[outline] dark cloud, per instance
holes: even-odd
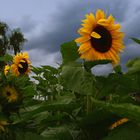
[[[133,37],[140,38],[140,28],[139,27],[140,23],[140,19],[137,17],[140,17],[140,11],[138,12],[136,13],[138,14],[134,14],[134,12],[132,16],[129,16],[132,18],[127,19],[129,20],[124,21],[123,25],[123,29],[125,32],[125,37],[126,35],[125,40],[126,44],[131,43],[132,42],[130,38]]]
[[[129,60],[140,56],[140,45],[136,44],[137,43],[134,43],[127,45],[125,51],[123,53],[122,58],[121,56],[122,60],[122,64],[124,64]]]
[[[57,65],[60,64],[61,60],[60,56],[60,52],[50,53],[52,54],[47,53],[42,50],[38,49],[33,49],[28,51],[30,57],[31,63],[32,61],[33,66],[50,65],[55,67],[59,66]]]
[[[126,33],[125,40],[126,49],[122,55],[121,60],[123,66],[129,59],[140,55],[140,47],[135,44],[129,37],[135,37],[140,38],[140,30],[139,26],[140,22],[140,18],[138,18],[140,15],[140,4],[139,0],[97,0],[75,0],[67,1],[63,0],[59,0],[54,3],[52,1],[50,5],[47,0],[48,5],[46,5],[46,14],[49,10],[54,12],[45,15],[41,18],[37,19],[34,19],[38,17],[24,16],[22,19],[16,26],[19,25],[19,26],[25,35],[28,41],[25,45],[25,49],[29,51],[34,62],[34,64],[38,65],[42,63],[45,64],[45,62],[50,63],[48,64],[55,62],[52,60],[56,60],[60,61],[60,55],[59,51],[60,49],[60,45],[64,42],[66,42],[74,39],[79,36],[76,32],[79,27],[80,27],[81,21],[85,16],[86,13],[94,12],[99,8],[104,10],[107,15],[112,14],[116,19],[116,21],[122,23],[122,31]],[[98,67],[95,71],[98,73],[97,71],[102,68]],[[103,69],[107,69],[106,65],[101,67],[103,67]],[[37,12],[36,10],[31,12]],[[44,57],[44,59],[41,58]],[[53,11],[52,9],[53,6]]]
[[[42,34],[39,35],[41,36],[35,37],[34,36],[29,41],[27,45],[30,46],[32,47],[30,48],[38,48],[42,49],[47,52],[53,53],[60,50],[59,49],[59,48],[62,43],[65,42],[75,39],[78,35],[77,36],[76,32],[80,25],[81,21],[85,16],[85,14],[90,12],[94,12],[99,8],[104,9],[107,14],[111,13],[119,20],[117,21],[122,21],[124,18],[125,14],[124,7],[126,7],[129,5],[124,1],[117,0],[115,1],[108,0],[104,1],[100,0],[96,1],[84,1],[80,0],[77,2],[74,1],[67,5],[65,4],[58,4],[57,9],[55,14],[51,15],[50,15],[52,19],[49,21],[51,22],[43,25]],[[49,28],[53,28],[56,30],[49,31]],[[45,20],[47,21],[47,16]]]
[[[21,30],[24,31],[25,34],[32,32],[32,30],[34,30],[36,25],[36,21],[34,20],[29,16],[24,16],[18,24],[21,25]]]

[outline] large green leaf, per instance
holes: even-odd
[[[17,135],[16,140],[46,140],[46,138],[42,137],[44,136],[39,135],[29,132],[25,133],[22,133]]]
[[[41,70],[48,71],[51,73],[56,74],[58,73],[58,69],[48,65],[44,66],[44,65],[40,67],[44,68]]]
[[[0,57],[0,61],[4,61],[7,62],[12,61],[13,57],[11,55],[7,54],[3,55],[5,56]]]
[[[126,65],[128,68],[128,74],[132,74],[135,73],[140,72],[140,58],[136,58],[132,60],[129,60],[127,64]]]
[[[70,41],[72,42],[68,42],[61,45],[61,51],[63,62],[63,64],[66,63],[73,61],[74,61],[79,58],[78,49],[78,47],[74,41]]]
[[[116,73],[112,73],[110,74],[106,77],[100,76],[96,76],[96,83],[95,83],[98,90],[97,96],[98,98],[102,98],[106,96],[113,95],[115,97],[120,97],[117,99],[122,99],[123,96],[128,96],[132,89],[132,85],[133,81],[132,81],[129,76],[128,78],[127,76],[122,74],[118,71],[118,73],[116,70]]]
[[[62,69],[62,79],[64,80],[64,84],[65,84],[67,88],[75,92],[77,92],[81,94],[88,95],[93,95],[95,92],[95,79],[94,75],[93,75],[85,70],[80,64],[72,63],[71,64],[63,66]]]
[[[132,121],[136,122],[140,122],[140,116],[139,118],[140,114],[140,106],[134,105],[130,103],[114,104],[107,102],[96,100],[93,98],[92,97],[93,104],[98,107],[104,109],[117,115],[120,117],[124,117],[128,118]]]
[[[38,105],[28,107],[28,111],[24,110],[26,111],[23,111],[21,115],[22,115],[22,121],[25,121],[37,116],[39,114],[43,112],[49,112],[54,111],[54,112],[58,111],[62,112],[66,112],[70,113],[71,112],[75,109],[79,107],[80,105],[75,102],[75,96],[73,94],[69,94],[65,93],[65,95],[57,97],[57,100],[44,102],[45,103],[36,104]],[[47,117],[46,118],[47,120]]]
[[[69,129],[67,128],[69,127],[63,126],[59,126],[61,127],[50,128],[44,131],[44,133],[43,131],[41,135],[45,137],[47,138],[45,139],[52,140],[73,140],[73,137]]]

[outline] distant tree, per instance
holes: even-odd
[[[14,49],[14,53],[16,54],[16,53],[20,52],[22,46],[26,40],[24,37],[24,36],[20,31],[19,29],[15,29],[17,30],[13,30],[11,35],[10,38],[10,44],[13,49]]]
[[[19,28],[11,30],[6,23],[2,22],[0,22],[0,57],[2,57],[6,54],[8,50],[12,50],[14,53],[15,54],[16,54],[21,51],[22,47],[24,44],[26,40],[24,37],[24,36],[20,30]],[[2,60],[0,63],[0,69],[3,69],[3,67],[5,64]]]

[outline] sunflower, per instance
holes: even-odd
[[[127,118],[124,118],[120,119],[113,123],[113,124],[108,128],[112,130],[113,129],[129,121],[129,119]]]
[[[9,65],[5,65],[4,70],[4,74],[7,75],[8,71],[9,73],[10,67]]]
[[[18,93],[16,89],[13,87],[8,85],[6,86],[5,86],[2,92],[2,97],[4,97],[9,103],[17,101],[18,97]]]
[[[24,52],[25,53],[18,53],[13,59],[13,64],[11,66],[12,73],[16,75],[17,76],[27,74],[30,72],[31,66],[31,61],[30,63],[28,53]]]
[[[86,15],[86,19],[81,21],[83,22],[82,26],[84,26],[78,30],[78,33],[82,36],[78,38],[75,41],[80,44],[80,46],[78,50],[81,55],[81,58],[87,60],[87,61],[102,60],[111,60],[113,64],[118,64],[118,63],[120,59],[118,55],[119,52],[123,52],[122,51],[124,48],[123,42],[124,34],[123,32],[120,32],[120,24],[115,24],[115,20],[112,15],[106,17],[105,12],[101,10],[100,9],[96,11],[96,15],[94,16],[95,15],[91,13]]]
[[[1,132],[5,132],[6,131],[5,127],[10,124],[5,120],[0,120],[0,130]]]

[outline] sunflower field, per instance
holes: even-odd
[[[79,37],[69,42],[64,43],[60,46],[60,50],[62,58],[62,62],[57,68],[48,65],[44,65],[39,67],[34,67],[27,52],[23,52],[23,44],[27,41],[22,33],[19,29],[10,30],[6,23],[0,22],[0,103],[0,140],[140,140],[140,58],[134,58],[126,63],[127,71],[123,72],[120,63],[120,53],[123,53],[125,46],[123,42],[125,33],[121,32],[121,28],[120,24],[115,22],[115,18],[111,15],[107,16],[102,10],[97,10],[95,14],[91,13],[86,15],[84,20],[82,20],[81,28],[78,31]],[[103,64],[111,64],[113,69],[110,73],[111,74],[99,76],[94,74],[93,69],[97,66]],[[132,38],[135,43],[140,44],[140,39]]]

